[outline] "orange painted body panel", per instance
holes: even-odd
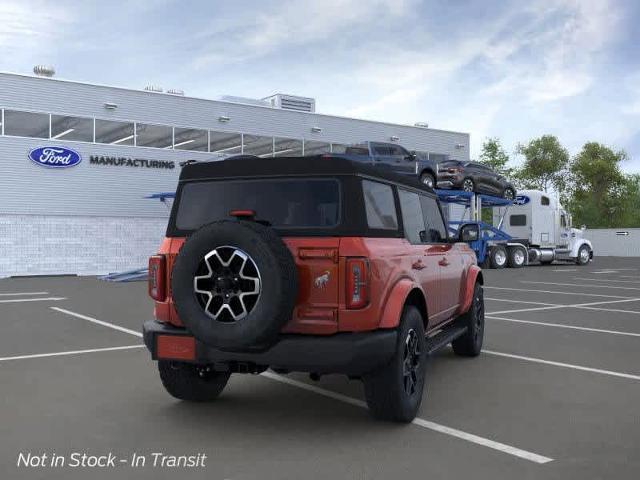
[[[191,336],[165,335],[158,335],[156,338],[156,353],[157,357],[163,359],[186,360],[191,360],[195,359],[196,355],[195,338]]]
[[[282,329],[283,333],[326,335],[342,332],[360,332],[397,326],[407,297],[415,288],[424,295],[428,316],[427,330],[431,330],[449,321],[469,308],[474,283],[480,270],[475,264],[475,256],[466,244],[413,245],[403,238],[333,237],[287,237],[282,239],[291,252],[298,270],[298,296],[292,317]],[[362,257],[368,259],[369,269],[368,288],[369,304],[360,309],[347,309],[346,304],[346,259],[350,257]],[[182,327],[171,298],[170,275],[176,256],[184,242],[184,238],[165,238],[158,253],[167,255],[167,298],[162,302],[156,301],[154,312],[157,320]]]

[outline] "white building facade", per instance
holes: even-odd
[[[0,276],[68,274],[101,274],[143,267],[163,237],[168,214],[167,206],[159,201],[145,198],[153,193],[174,191],[180,171],[180,163],[189,160],[209,160],[242,153],[261,157],[311,155],[328,152],[340,153],[347,145],[365,140],[395,142],[408,149],[426,152],[434,158],[469,160],[469,134],[339,117],[301,110],[313,110],[314,100],[277,96],[265,101],[225,101],[194,98],[176,94],[118,88],[33,76],[0,73]]]

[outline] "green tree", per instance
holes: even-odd
[[[511,176],[513,169],[508,166],[510,158],[504,149],[499,139],[495,137],[491,137],[486,139],[482,146],[482,151],[478,159],[479,162],[506,176]]]
[[[640,175],[625,175],[619,165],[628,158],[624,151],[614,151],[610,148],[597,142],[590,142],[585,144],[579,154],[574,157],[570,165],[571,183],[569,207],[574,217],[576,224],[585,224],[591,227],[625,227],[640,226]]]
[[[525,145],[519,144],[516,152],[524,156],[524,164],[514,173],[519,187],[538,189],[547,192],[552,186],[556,192],[562,194],[566,188],[566,175],[570,157],[568,152],[553,135],[544,135],[531,141]]]

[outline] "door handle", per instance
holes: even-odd
[[[412,265],[412,269],[417,270],[421,270],[427,267],[422,263],[422,260],[416,260]]]
[[[448,258],[444,257],[438,262],[440,266],[448,266],[450,264],[447,259]]]

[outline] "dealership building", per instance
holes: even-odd
[[[156,199],[145,198],[154,193],[174,191],[180,171],[180,163],[189,160],[215,160],[238,154],[248,154],[263,157],[313,155],[328,152],[341,153],[347,145],[365,140],[391,142],[428,154],[435,159],[469,159],[469,134],[433,129],[423,124],[412,126],[362,120],[316,113],[314,99],[279,94],[260,100],[232,97],[213,100],[190,97],[177,90],[162,91],[156,87],[136,90],[56,79],[48,76],[0,73],[0,237],[0,276],[67,274],[101,274],[143,267],[164,234],[168,213],[167,205]],[[38,69],[39,74],[52,75],[45,69]]]

